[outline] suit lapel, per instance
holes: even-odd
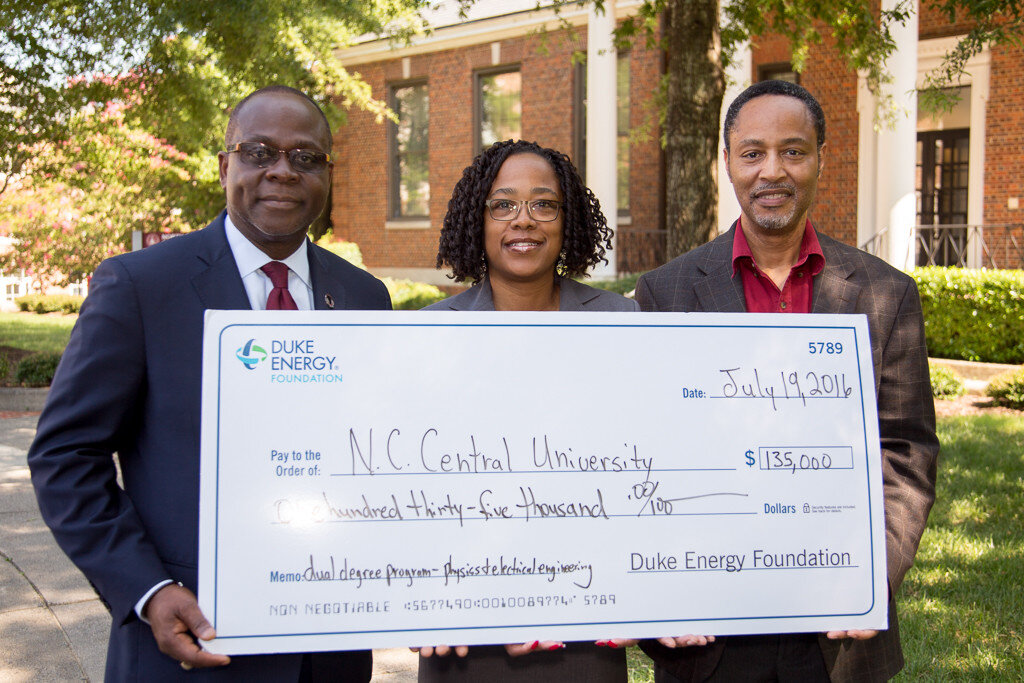
[[[205,308],[221,310],[247,310],[251,307],[235,261],[224,233],[224,212],[200,233],[203,241],[196,255],[202,263],[200,272],[192,278],[192,282]],[[319,310],[344,309],[346,300],[344,288],[331,274],[325,263],[321,248],[309,243],[307,248],[313,297],[313,308]]]
[[[735,222],[730,230],[712,242],[705,258],[696,265],[705,276],[695,284],[694,290],[702,311],[745,312],[746,308],[741,279],[732,275],[732,259],[733,237],[737,226]]]
[[[600,292],[568,278],[559,278],[559,288],[560,292],[559,311],[583,311],[588,303],[600,295]]]
[[[229,310],[247,310],[251,308],[250,304],[224,232],[224,211],[215,220],[200,232],[199,237],[201,241],[196,255],[200,262],[198,273],[192,277],[192,283],[202,303],[204,309]]]
[[[818,236],[825,259],[825,266],[820,275],[815,279],[812,309],[812,313],[854,313],[861,286],[849,280],[855,269],[841,250],[836,249],[834,241],[819,232]]]
[[[326,264],[323,249],[307,241],[307,250],[310,267],[310,275],[313,294],[312,306],[316,310],[338,310],[346,308],[345,288],[332,275]]]
[[[479,285],[472,287],[466,291],[464,298],[455,303],[460,307],[456,310],[483,311],[494,311],[493,295],[488,276],[484,277]]]

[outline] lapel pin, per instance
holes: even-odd
[[[333,298],[331,294],[327,293],[324,297],[325,302],[328,308],[332,309],[336,306]]]

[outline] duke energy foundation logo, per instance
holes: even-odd
[[[255,343],[255,339],[250,339],[241,347],[236,351],[236,356],[241,363],[249,370],[254,370],[256,366],[267,358],[267,351],[263,348]]]

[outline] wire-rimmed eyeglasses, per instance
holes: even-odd
[[[292,168],[296,171],[304,173],[318,173],[324,170],[331,159],[330,155],[319,151],[301,148],[288,150],[275,148],[260,142],[240,142],[235,145],[234,149],[227,150],[228,155],[237,152],[241,161],[245,164],[259,168],[266,168],[277,162],[281,155],[285,155]]]
[[[536,221],[543,222],[554,221],[558,216],[562,202],[550,199],[522,200],[514,200],[502,198],[495,198],[485,202],[490,216],[493,220],[502,221],[510,221],[516,219],[525,204],[528,216]]]

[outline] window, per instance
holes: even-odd
[[[616,79],[617,101],[617,206],[619,215],[628,215],[630,208],[630,100],[630,52],[622,52],[618,54]],[[586,121],[587,73],[585,64],[578,64],[576,68],[574,90],[575,103],[574,108],[574,162],[582,178],[586,183]]]
[[[787,81],[795,84],[799,84],[799,74],[793,70],[792,65],[786,61],[781,63],[776,63],[766,64],[758,66],[757,71],[758,81],[773,80],[778,80]]]
[[[477,153],[497,141],[521,138],[521,75],[517,68],[511,70],[507,69],[497,71],[485,71],[476,73],[475,104],[475,112],[477,136]]]
[[[389,105],[398,117],[398,123],[390,123],[389,148],[389,215],[393,218],[420,218],[429,216],[430,185],[429,180],[429,135],[428,131],[429,109],[428,87],[426,83],[411,83],[391,87],[389,95]]]

